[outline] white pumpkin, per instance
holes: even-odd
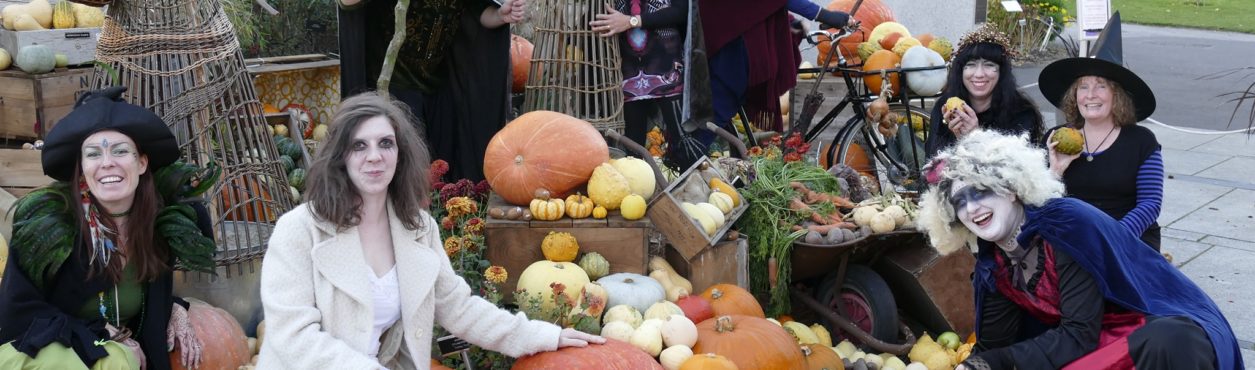
[[[667,370],[678,370],[682,364],[694,355],[690,347],[680,345],[676,345],[665,348],[659,356],[660,364]]]
[[[661,331],[664,344],[669,347],[679,345],[691,347],[695,344],[698,336],[698,332],[695,324],[685,316],[681,315],[673,315],[666,320],[662,322]]]
[[[661,319],[646,319],[641,323],[640,327],[651,326],[660,330],[664,321]]]
[[[677,304],[665,300],[652,304],[643,316],[647,320],[651,319],[666,320],[673,315],[683,315],[683,311]]]
[[[607,323],[614,322],[623,322],[628,324],[633,328],[639,327],[643,323],[643,318],[640,312],[632,306],[628,305],[615,305],[605,312],[603,319],[603,322]]]
[[[597,280],[598,283],[604,287],[608,294],[608,305],[612,307],[623,304],[631,305],[641,312],[645,312],[654,303],[664,300],[666,296],[665,291],[661,284],[652,278],[642,275],[630,273],[616,273]]]
[[[642,325],[633,332],[630,338],[629,343],[651,355],[651,357],[657,357],[662,350],[662,339],[660,329],[650,325]]]
[[[625,342],[629,342],[635,330],[630,324],[620,321],[613,321],[605,324],[601,331],[600,335],[606,338]]]
[[[715,223],[717,228],[721,227],[725,224],[726,220],[724,213],[721,209],[709,203],[702,202],[704,203],[698,203],[697,207],[706,212],[712,219]]]
[[[656,186],[655,176],[652,168],[646,161],[633,157],[622,158],[611,160],[611,164],[627,179],[631,193],[637,194],[648,200],[654,194]]]
[[[725,214],[731,213],[734,208],[734,203],[730,195],[719,192],[712,192],[707,201],[721,210]]]
[[[945,86],[947,78],[947,71],[944,67],[939,69],[922,71],[907,72],[907,86],[918,95],[929,96],[939,94]],[[901,62],[902,68],[918,68],[943,66],[947,63],[940,54],[924,46],[915,46],[908,49],[903,55]]]

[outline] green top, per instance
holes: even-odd
[[[108,323],[115,324],[116,320],[115,302],[121,306],[120,314],[121,322],[123,326],[131,319],[136,317],[141,311],[144,297],[143,284],[138,280],[134,265],[129,263],[124,266],[122,279],[117,285],[117,300],[114,299],[115,290],[111,287],[103,292],[103,299],[98,295],[87,301],[76,315],[81,319],[90,320],[101,318],[101,312],[100,308],[103,300]]]

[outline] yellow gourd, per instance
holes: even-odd
[[[4,70],[11,66],[12,61],[12,57],[8,51],[0,47],[0,70]]]
[[[542,199],[538,198],[532,200],[529,206],[533,219],[544,221],[554,221],[562,218],[566,211],[563,199]]]
[[[53,28],[59,29],[74,28],[76,24],[75,14],[70,2],[66,0],[62,0],[55,5],[53,11]]]
[[[597,206],[593,209],[592,216],[593,218],[598,219],[605,219],[607,216],[608,211],[603,207],[601,206]]]
[[[547,260],[555,262],[573,262],[578,254],[579,248],[577,241],[571,233],[561,232],[555,232],[551,231],[543,240],[541,246],[543,254]]]
[[[42,30],[44,29],[32,15],[28,14],[20,14],[13,23],[14,30],[19,31],[29,31]]]
[[[608,163],[604,163],[595,168],[588,182],[588,195],[597,205],[605,207],[608,211],[618,209],[623,198],[631,193],[628,181],[615,167]]]
[[[589,197],[575,193],[574,195],[568,196],[565,201],[566,209],[566,215],[571,218],[576,219],[587,218],[592,214],[595,207],[594,202]]]
[[[630,194],[621,201],[620,207],[622,216],[627,220],[637,220],[642,218],[645,216],[647,207],[645,200],[641,195],[635,194]]]
[[[76,26],[82,28],[88,28],[101,27],[103,24],[104,15],[101,9],[81,4],[76,3],[72,5],[75,14]]]
[[[741,202],[741,198],[735,188],[718,178],[712,178],[709,183],[711,189],[728,195],[732,198],[733,208],[740,206]]]

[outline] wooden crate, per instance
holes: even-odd
[[[66,55],[69,65],[78,65],[91,62],[96,59],[95,54],[98,37],[101,29],[99,27],[87,28],[50,29],[27,31],[13,31],[5,29],[0,29],[0,46],[7,50],[14,55],[18,54],[22,47],[36,44],[48,46],[53,52]]]
[[[91,76],[92,68],[82,68],[66,69],[62,68],[49,73],[33,75],[14,69],[0,72],[0,138],[34,139],[43,137],[57,121],[66,116],[72,109],[79,92]]]
[[[615,212],[606,219],[600,220],[589,218],[575,220],[567,218],[556,221],[516,221],[493,219],[486,219],[484,230],[487,247],[486,255],[491,264],[503,266],[508,271],[508,280],[501,288],[506,301],[513,301],[512,293],[515,289],[519,275],[532,263],[544,259],[540,246],[545,236],[552,231],[570,233],[577,239],[581,253],[596,252],[604,256],[610,265],[610,273],[627,272],[645,275],[647,271],[649,234],[651,230],[651,221],[647,218],[631,221],[624,219]],[[494,194],[489,201],[489,207],[506,206],[504,200]]]
[[[11,207],[17,199],[35,189],[52,183],[53,179],[44,175],[42,170],[41,151],[35,150],[11,149],[0,149],[0,192],[0,234],[4,235],[6,239],[11,239]]]
[[[647,213],[649,217],[655,221],[655,225],[666,237],[668,241],[680,254],[686,260],[691,259],[703,250],[719,242],[727,232],[745,211],[749,207],[743,196],[741,204],[725,216],[726,223],[718,228],[713,235],[707,235],[697,220],[690,218],[682,209],[680,200],[674,195],[685,182],[690,175],[700,176],[698,168],[703,165],[712,166],[715,173],[725,182],[730,184],[726,176],[722,175],[708,158],[703,157],[665,188],[649,205]]]
[[[725,240],[705,249],[690,259],[683,258],[675,248],[668,248],[666,252],[666,260],[680,274],[686,277],[693,285],[692,294],[699,294],[712,285],[724,283],[737,285],[745,289],[749,290],[748,261],[748,239],[743,236],[736,240]]]

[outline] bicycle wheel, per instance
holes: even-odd
[[[868,124],[860,117],[852,117],[837,135],[836,144],[829,151],[834,163],[843,163],[879,184],[881,179],[879,175],[886,171],[888,182],[895,186],[905,186],[916,182],[920,170],[926,162],[923,143],[923,139],[912,134],[913,130],[907,117],[917,116],[922,130],[925,134],[929,115],[922,108],[898,104],[891,106],[891,111],[899,114],[904,123],[899,126],[899,132],[892,138],[885,138],[873,129],[864,125]]]

